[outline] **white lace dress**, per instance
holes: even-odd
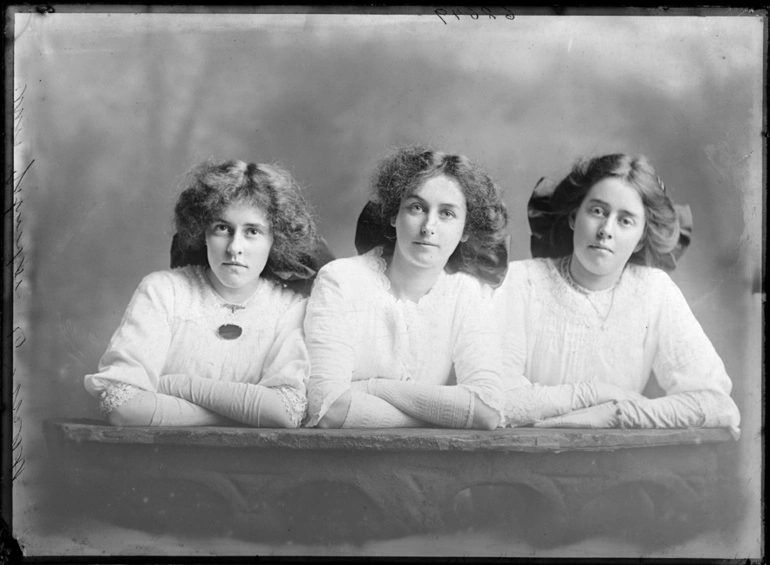
[[[106,413],[135,394],[138,389],[157,392],[160,376],[172,374],[183,374],[226,381],[256,383],[279,390],[286,410],[298,425],[306,409],[306,383],[309,372],[309,361],[302,328],[307,300],[271,281],[262,278],[254,295],[243,305],[230,305],[216,293],[209,283],[201,266],[186,266],[178,269],[154,272],[144,278],[135,292],[120,323],[99,363],[98,372],[85,376],[84,384],[89,393],[101,400],[102,412]],[[218,335],[218,328],[226,323],[242,327],[242,335],[236,339],[224,339]]]
[[[443,271],[433,288],[417,302],[399,300],[391,294],[381,246],[363,255],[333,261],[320,270],[309,300],[305,322],[305,333],[312,366],[308,390],[309,426],[315,425],[325,414],[329,408],[354,382],[377,377],[437,385],[459,385],[473,392],[486,405],[501,413],[500,353],[495,344],[495,327],[490,322],[488,293],[477,279],[464,273],[447,274]]]
[[[690,309],[680,290],[665,272],[658,269],[628,264],[615,288],[602,291],[589,292],[570,284],[560,270],[565,264],[563,259],[534,259],[510,263],[505,282],[495,291],[493,302],[502,324],[500,332],[504,357],[504,386],[508,397],[516,394],[517,387],[533,385],[558,385],[583,382],[597,382],[613,384],[630,391],[642,392],[653,374],[667,396],[698,391],[714,391],[715,395],[695,396],[705,421],[719,415],[714,412],[730,411],[730,423],[737,427],[737,409],[729,396],[732,386],[722,361]]]

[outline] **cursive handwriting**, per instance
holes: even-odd
[[[13,171],[5,181],[6,187],[12,187],[12,197],[10,206],[3,214],[12,214],[12,235],[10,258],[5,262],[4,267],[11,268],[13,284],[16,298],[22,297],[19,291],[23,281],[23,274],[25,270],[25,256],[23,238],[24,233],[22,207],[24,201],[22,197],[24,180],[34,164],[34,158],[20,172],[14,167]],[[20,476],[25,467],[25,459],[23,453],[23,445],[21,409],[22,404],[21,383],[17,382],[13,390],[12,399],[13,429],[12,450],[12,481]],[[13,107],[14,125],[13,130],[14,164],[23,160],[22,134],[24,114],[23,102],[26,85],[14,100]],[[13,341],[13,348],[18,349],[26,343],[27,338],[24,329],[15,319],[10,335],[4,337]],[[12,379],[16,380],[16,366],[12,372]]]
[[[16,479],[23,471],[25,464],[25,460],[23,456],[22,433],[22,422],[20,414],[20,409],[22,404],[22,400],[20,392],[21,387],[21,383],[17,383],[14,389],[12,398],[13,408],[13,421],[14,427],[18,426],[13,438],[12,443],[13,462],[12,465],[12,481]],[[15,368],[13,374],[15,377]]]
[[[508,8],[502,7],[496,7],[494,12],[487,7],[482,7],[476,9],[468,7],[442,8],[437,8],[433,11],[439,19],[446,25],[448,25],[447,18],[451,21],[453,16],[456,20],[461,20],[461,16],[468,17],[472,20],[477,20],[484,17],[487,20],[496,20],[499,18],[511,21],[515,19],[515,15]]]

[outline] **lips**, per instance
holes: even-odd
[[[223,264],[224,266],[233,267],[239,267],[246,268],[246,265],[236,262],[224,262]]]
[[[612,250],[607,247],[599,245],[589,245],[589,248],[594,250],[601,251],[609,253],[614,253]]]
[[[433,243],[420,241],[415,241],[414,244],[429,247],[438,247],[438,245]]]

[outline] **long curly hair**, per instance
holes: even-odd
[[[256,206],[267,214],[273,237],[273,242],[263,276],[284,280],[294,275],[306,276],[308,260],[316,246],[317,232],[311,209],[300,187],[290,173],[276,165],[248,163],[238,160],[215,161],[207,159],[188,172],[174,210],[174,219],[179,247],[182,252],[199,251],[205,247],[205,232],[213,220],[227,207],[235,203],[244,203]]]
[[[389,224],[398,214],[402,200],[415,192],[428,180],[441,175],[445,175],[455,181],[461,188],[466,200],[466,217],[464,233],[469,239],[460,243],[448,261],[446,269],[464,271],[478,276],[479,265],[494,265],[506,260],[504,230],[507,224],[508,216],[500,187],[475,163],[464,156],[451,154],[418,145],[400,148],[380,161],[372,179],[372,196],[373,211],[382,225]],[[384,242],[387,254],[392,253],[395,246],[395,239]]]
[[[573,234],[568,222],[577,212],[592,187],[606,178],[619,178],[634,188],[641,197],[645,212],[645,229],[641,241],[643,246],[631,255],[628,262],[657,267],[667,263],[671,254],[679,243],[680,231],[678,216],[673,202],[666,192],[665,186],[646,157],[619,153],[578,160],[572,170],[554,189],[550,201],[555,217],[548,236],[552,246],[559,251],[555,255],[570,255],[573,251]]]

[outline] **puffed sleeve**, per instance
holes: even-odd
[[[173,283],[167,272],[160,271],[146,276],[135,291],[122,319],[98,365],[98,373],[85,375],[84,384],[89,393],[97,397],[110,386],[122,383],[155,392],[166,360],[171,338],[170,320],[172,316],[174,305],[174,294]]]
[[[293,300],[286,310],[282,313],[277,321],[275,339],[266,357],[261,380],[259,384],[269,387],[281,387],[288,386],[294,388],[304,396],[306,392],[307,379],[310,373],[310,361],[308,351],[305,343],[303,327],[307,303],[306,299]]]
[[[653,370],[660,385],[668,395],[703,390],[710,390],[729,395],[733,386],[722,361],[691,310],[679,288],[666,273],[656,270],[658,294],[662,297],[656,327],[658,336],[656,353],[653,362]]]
[[[350,387],[354,365],[354,337],[349,312],[356,307],[356,303],[347,287],[346,272],[340,261],[333,261],[321,269],[315,282],[308,302],[304,328],[311,367],[308,389],[309,415],[308,426],[314,426],[326,413],[331,405]]]
[[[457,310],[460,318],[456,322],[460,325],[453,352],[453,362],[458,385],[475,393],[479,400],[497,412],[503,421],[503,388],[501,378],[502,368],[502,358],[498,340],[498,326],[493,317],[491,291],[488,295],[481,286],[481,283],[469,277],[464,280],[466,288],[463,293],[462,308]]]

